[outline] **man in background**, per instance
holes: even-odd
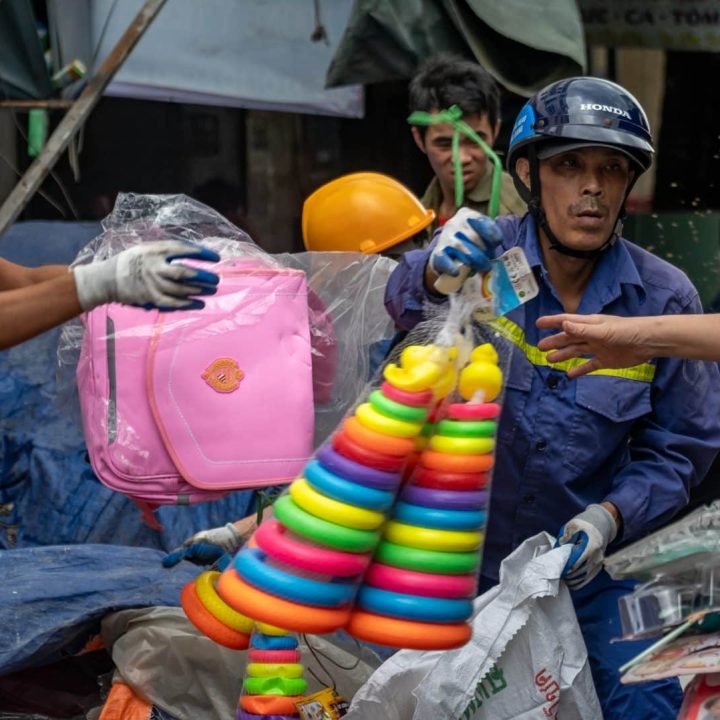
[[[488,145],[492,148],[501,127],[499,91],[495,81],[485,69],[475,62],[463,60],[450,55],[441,54],[430,59],[422,65],[408,87],[410,112],[424,112],[435,115],[456,105],[462,112],[461,119]],[[460,208],[456,203],[454,166],[452,149],[453,125],[446,121],[427,126],[412,126],[412,135],[419,149],[426,155],[435,175],[421,199],[424,207],[434,210],[436,217],[421,237],[423,245],[427,245],[437,229]],[[463,180],[463,206],[487,215],[494,169],[481,147],[472,139],[461,133],[459,146],[460,162]],[[502,172],[499,215],[525,215],[526,207],[517,192],[509,174]]]

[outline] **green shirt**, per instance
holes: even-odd
[[[521,199],[516,190],[511,176],[507,172],[502,172],[499,215],[513,215],[522,216],[528,211],[525,202]],[[488,170],[482,180],[470,191],[464,194],[463,206],[487,214],[490,196],[493,168],[489,165]],[[423,237],[422,247],[427,246],[438,226],[439,211],[442,201],[442,192],[437,177],[434,177],[425,192],[421,200],[424,207],[435,210],[436,218],[426,229],[418,238]]]

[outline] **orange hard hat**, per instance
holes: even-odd
[[[430,224],[436,215],[433,211],[424,207],[413,193],[392,177],[375,172],[360,172],[342,176],[322,186],[306,199],[303,206],[302,229],[305,248],[312,251],[358,251],[368,254],[380,252],[397,244],[420,232]]]

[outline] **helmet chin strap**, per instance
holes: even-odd
[[[528,199],[528,209],[538,226],[545,234],[552,250],[564,255],[581,259],[593,259],[597,258],[616,242],[621,235],[624,219],[626,215],[624,201],[615,224],[613,231],[610,236],[602,246],[593,250],[577,250],[566,245],[559,241],[551,229],[544,210],[541,206],[539,168],[535,146],[530,146],[528,150],[528,156],[530,175],[530,188]],[[631,182],[625,196],[626,199],[634,183]]]

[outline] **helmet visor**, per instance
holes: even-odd
[[[543,144],[537,151],[537,156],[538,160],[546,160],[559,154],[588,147],[595,147],[608,148],[624,154],[633,164],[637,163],[637,159],[631,152],[620,146],[606,143],[592,142],[587,141],[583,142],[553,142],[552,141]]]

